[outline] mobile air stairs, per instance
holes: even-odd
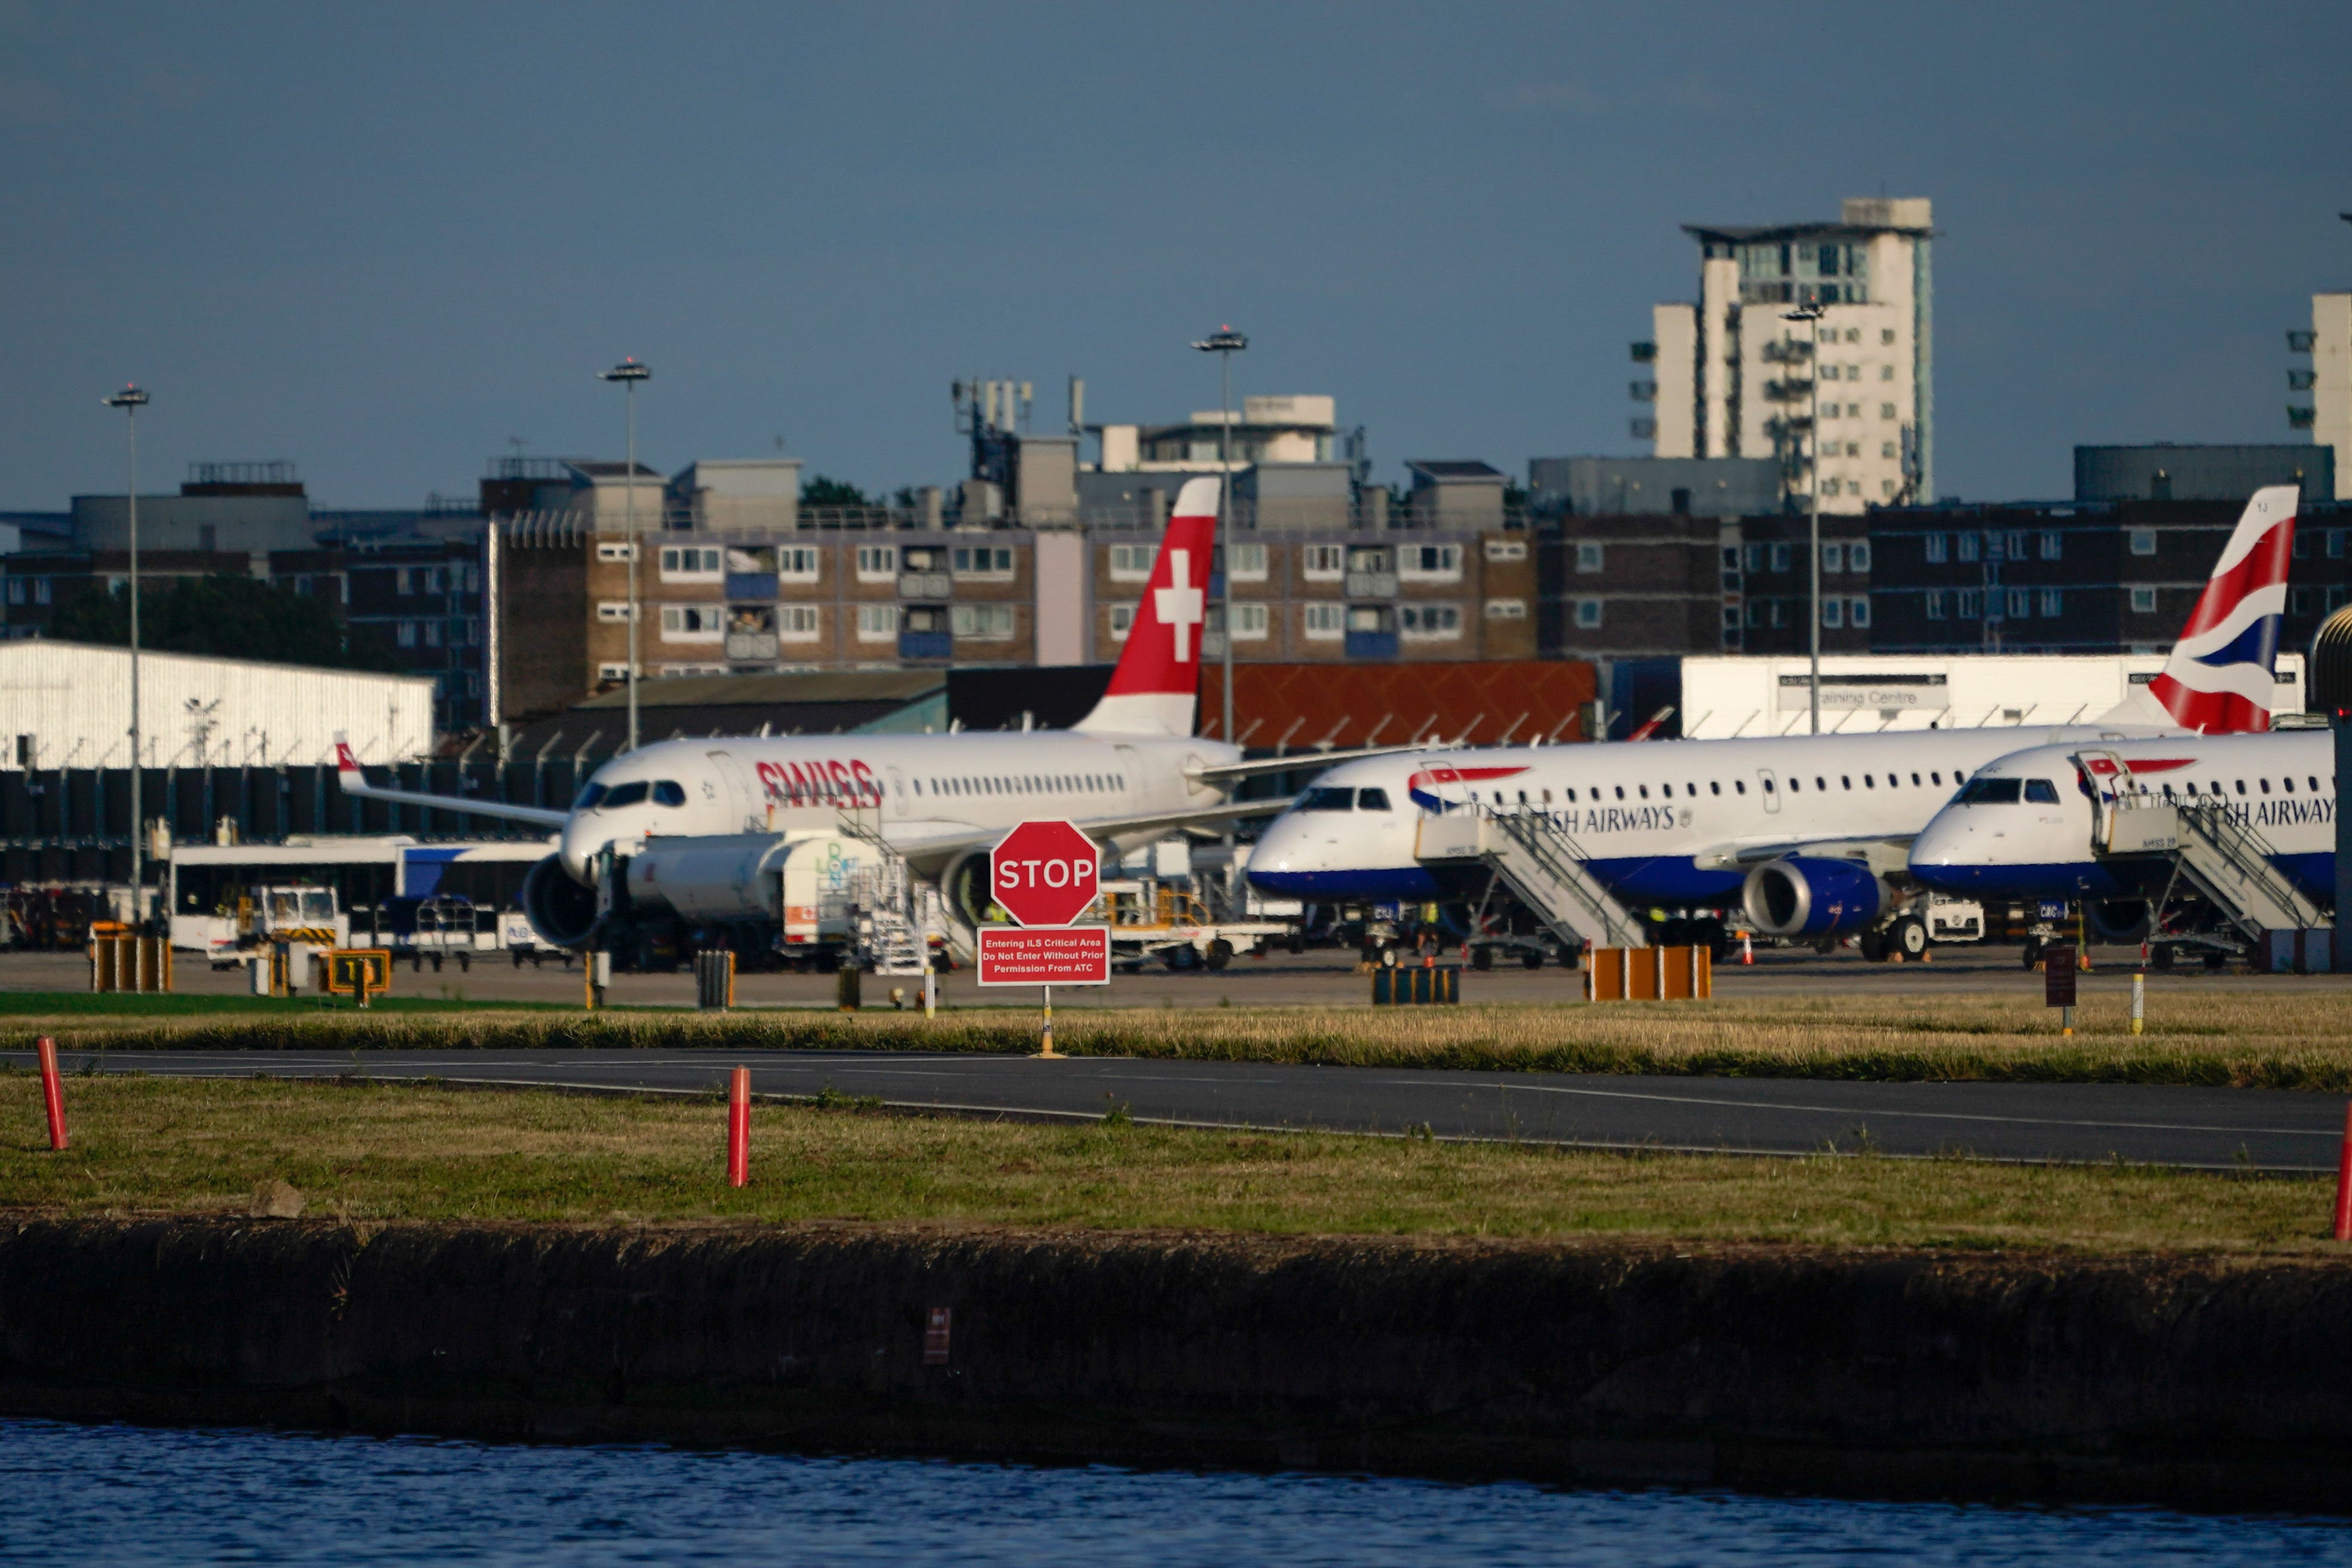
[[[1423,817],[1417,828],[1416,858],[1425,861],[1478,861],[1489,867],[1530,911],[1535,912],[1571,952],[1590,944],[1603,947],[1648,947],[1651,931],[1585,868],[1586,855],[1565,829],[1542,813],[1495,813],[1466,804],[1439,816]]]
[[[2088,757],[2079,760],[2098,782],[2092,848],[2100,858],[2162,860],[2170,866],[2162,893],[2149,904],[2157,927],[2152,944],[2215,947],[2212,940],[2164,943],[2163,917],[2177,885],[2184,881],[2208,902],[2230,931],[2212,932],[2226,943],[2232,934],[2247,947],[2260,947],[2267,931],[2322,929],[2333,924],[2326,911],[2276,868],[2270,844],[2218,796],[2190,801],[2154,795]],[[2207,961],[2221,961],[2217,948]]]

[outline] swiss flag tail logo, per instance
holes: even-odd
[[[336,763],[339,774],[359,774],[363,778],[362,765],[343,737],[339,734],[335,743]]]
[[[1076,728],[1089,731],[1182,736],[1192,734],[1202,644],[1211,605],[1210,585],[1220,479],[1206,478],[1188,480],[1181,489],[1150,574],[1132,609],[1125,645],[1103,700]]]

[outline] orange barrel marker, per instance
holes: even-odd
[[[63,1152],[68,1146],[68,1136],[62,1101],[62,1089],[56,1047],[52,1037],[44,1036],[37,1041],[51,1150]]]
[[[730,1082],[728,1156],[728,1176],[730,1186],[740,1188],[748,1184],[748,1147],[750,1125],[750,1075],[748,1068],[739,1067],[733,1069]]]

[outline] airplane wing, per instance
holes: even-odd
[[[1399,753],[1449,749],[1439,742],[1369,747],[1338,752],[1307,752],[1279,757],[1206,766],[1187,771],[1187,779],[1206,783],[1219,783],[1267,774],[1318,771],[1347,762]]]
[[[1907,851],[1916,835],[1893,835],[1855,838],[1786,838],[1738,840],[1706,848],[1693,856],[1693,863],[1702,869],[1740,871],[1781,858],[1794,855],[1864,861],[1875,875],[1901,876],[1907,867]]]
[[[343,794],[359,798],[376,799],[488,817],[519,821],[541,826],[560,828],[569,821],[569,812],[471,797],[447,796],[376,786],[367,783],[363,770],[347,744],[339,737],[336,749],[339,786]]]
[[[1188,810],[1128,816],[1087,818],[1073,824],[1098,842],[1133,835],[1220,824],[1244,818],[1275,816],[1293,804],[1290,797],[1245,801]],[[889,847],[922,872],[930,873],[966,850],[992,847],[1003,837],[1005,829],[942,825],[940,831],[926,835],[909,835],[896,830],[889,836]]]

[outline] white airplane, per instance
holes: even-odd
[[[631,918],[684,923],[757,924],[775,920],[776,868],[786,850],[784,829],[855,817],[922,877],[948,889],[950,907],[970,922],[985,901],[985,853],[1009,828],[1028,818],[1067,818],[1099,842],[1126,850],[1180,830],[1280,811],[1286,800],[1232,802],[1230,786],[1251,774],[1300,771],[1300,758],[1244,763],[1238,747],[1193,736],[1219,479],[1195,479],[1183,485],[1105,697],[1073,731],[676,740],[642,746],[599,767],[567,812],[372,786],[347,748],[339,748],[339,782],[345,794],[537,825],[559,831],[556,852],[532,870],[523,888],[522,907],[541,938],[555,946],[614,945],[614,881],[625,889]]]
[[[1853,935],[1872,953],[1922,952],[1927,936],[1908,861],[1913,839],[1967,779],[1998,758],[2035,743],[2106,743],[2126,736],[2265,728],[2278,614],[2282,611],[2298,490],[2274,486],[2252,496],[2163,673],[2113,710],[2084,725],[1940,730],[1871,735],[1629,742],[1461,751],[1355,761],[1324,773],[1259,838],[1247,870],[1255,888],[1315,900],[1471,901],[1484,897],[1492,876],[1479,861],[1418,859],[1419,822],[1454,809],[1539,814],[1568,840],[1565,849],[1631,910],[1654,907],[1717,911],[1740,906],[1757,928],[1774,936],[1824,943]],[[1698,940],[1721,941],[1721,924],[1707,920]]]
[[[1911,847],[1910,873],[1928,888],[1966,898],[2079,901],[2101,940],[2133,943],[2148,938],[2150,903],[2166,898],[2171,866],[2157,856],[2102,860],[2092,852],[2095,815],[2128,796],[2220,810],[2257,836],[2271,865],[2323,909],[2336,904],[2336,738],[2327,731],[2299,731],[2047,746],[2018,751],[1986,764],[1930,821]]]

